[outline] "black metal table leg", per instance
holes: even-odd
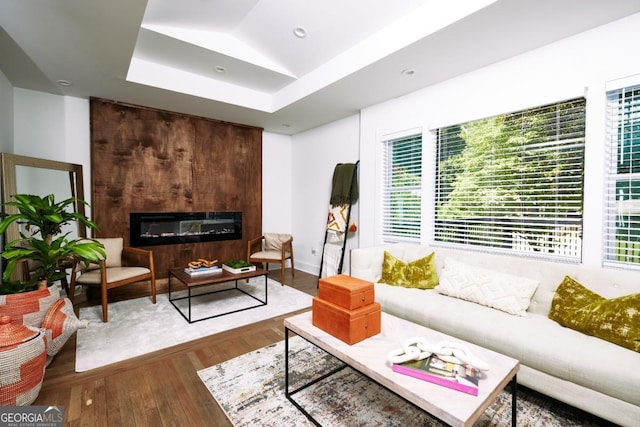
[[[293,398],[293,395],[302,391],[309,387],[322,381],[334,375],[349,366],[344,363],[328,372],[305,384],[290,392],[289,389],[289,336],[290,330],[285,326],[285,396],[301,413],[305,415],[310,422],[312,422],[315,426],[322,427],[322,425]]]
[[[289,329],[285,327],[285,395],[288,399],[289,397]]]
[[[191,302],[192,295],[191,294],[191,287],[187,286],[188,298],[187,300],[188,304],[188,322],[191,323],[192,323]]]
[[[285,393],[285,397],[300,411],[306,416],[308,420],[312,422],[315,426],[322,427],[308,412],[293,399],[292,395],[300,391],[310,385],[316,382],[315,381],[300,388],[290,393],[289,388],[289,338],[290,330],[285,327]]]
[[[517,427],[517,375],[514,375],[514,376],[511,382],[512,388],[512,427]]]

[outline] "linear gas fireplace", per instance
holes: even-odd
[[[135,247],[146,246],[228,240],[242,239],[242,212],[163,212],[161,213],[130,213],[130,244]]]

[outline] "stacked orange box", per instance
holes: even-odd
[[[342,274],[320,279],[319,283],[318,296],[313,298],[312,313],[312,321],[313,325],[327,332],[350,345],[354,344],[379,333],[381,329],[381,306],[374,301],[374,288],[373,283]]]

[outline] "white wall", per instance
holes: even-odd
[[[14,150],[15,154],[60,161],[66,161],[67,144],[65,137],[67,124],[64,115],[64,97],[36,91],[15,88],[15,119]]]
[[[640,36],[640,13],[624,19],[424,89],[394,100],[376,105],[362,111],[360,148],[361,156],[361,247],[379,243],[376,238],[380,218],[376,198],[376,152],[384,135],[413,128],[424,129],[425,158],[432,158],[434,147],[431,131],[439,127],[559,101],[574,97],[587,96],[587,136],[585,154],[585,197],[583,263],[594,266],[601,264],[603,180],[605,124],[605,86],[609,81],[640,73],[640,55],[635,54]],[[429,243],[432,227],[434,190],[432,166],[422,170],[426,180],[424,194],[423,237],[424,243]]]
[[[14,116],[13,109],[13,88],[12,86],[4,74],[0,70],[0,152],[13,153],[13,120]]]
[[[14,132],[13,153],[26,156],[79,164],[83,165],[84,187],[84,198],[90,203],[90,142],[89,101],[85,99],[63,96],[18,88],[14,88]]]
[[[321,253],[326,227],[334,168],[339,163],[354,163],[359,160],[359,115],[354,115],[349,117],[293,136],[292,141],[293,156],[292,160],[293,226],[295,262],[296,268],[313,274],[319,274]],[[359,231],[348,240],[348,248],[358,246]],[[356,224],[359,225],[358,204],[353,207],[352,215]],[[344,272],[348,272],[348,257],[345,257]]]
[[[292,160],[292,145],[290,136],[267,132],[263,132],[262,139],[262,199],[262,232],[271,232],[292,234],[292,170],[291,166]],[[258,236],[247,236],[251,238]]]
[[[89,102],[87,99],[83,99],[72,97],[63,97],[65,128],[65,161],[71,163],[82,164],[85,170],[84,174],[87,181],[85,184],[85,195],[90,193],[90,173],[88,172],[90,167],[90,119]]]

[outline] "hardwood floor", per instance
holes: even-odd
[[[47,368],[41,392],[33,405],[62,405],[65,409],[65,426],[228,426],[232,425],[197,375],[198,370],[211,366],[284,339],[283,320],[288,314],[193,341],[105,367],[82,373],[75,373],[75,358],[76,334],[69,340]],[[296,270],[294,280],[287,269],[286,284],[315,296],[317,289],[317,276]],[[135,286],[115,288],[109,302],[139,297],[145,294],[145,290]],[[99,304],[98,300],[76,303],[76,310],[83,306]],[[280,270],[272,270],[268,277],[280,281]],[[166,281],[158,281],[159,292],[166,292]]]

